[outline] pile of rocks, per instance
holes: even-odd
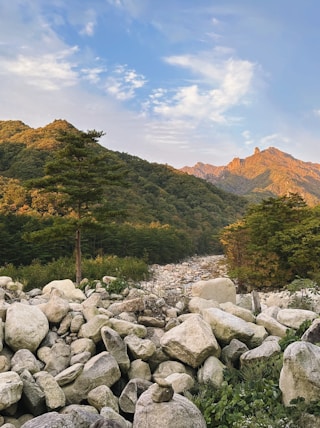
[[[171,282],[169,288],[159,293],[155,283],[142,283],[139,288],[128,289],[121,295],[110,295],[102,281],[92,289],[79,290],[70,280],[54,281],[39,289],[25,293],[20,284],[7,277],[0,277],[0,424],[3,428],[118,427],[149,428],[155,426],[186,428],[206,427],[203,416],[191,401],[187,398],[196,381],[219,386],[223,380],[223,371],[226,365],[244,366],[258,359],[263,360],[280,352],[279,339],[285,335],[288,328],[296,328],[306,319],[313,320],[313,324],[305,334],[303,342],[295,342],[286,349],[280,381],[284,402],[288,406],[291,399],[300,396],[312,401],[320,389],[320,348],[313,343],[319,342],[319,321],[317,312],[263,306],[263,313],[254,316],[251,296],[237,296],[235,284],[222,273],[219,260],[208,276],[203,265],[193,278],[191,265],[185,264],[186,274],[180,282],[180,292],[172,295],[177,286]],[[175,270],[169,266],[165,268],[168,273]]]

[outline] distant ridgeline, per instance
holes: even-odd
[[[258,202],[268,197],[274,197],[286,195],[290,193],[297,193],[301,195],[308,205],[313,206],[320,203],[320,164],[305,162],[296,159],[289,154],[283,152],[275,148],[271,147],[261,151],[256,147],[254,154],[244,159],[234,158],[227,166],[215,166],[208,164],[198,163],[191,167],[183,167],[180,171],[202,178],[215,185],[219,188],[228,192],[246,197],[252,202]]]
[[[111,186],[106,190],[104,202],[95,213],[97,228],[88,231],[84,237],[83,248],[84,256],[91,257],[108,254],[124,257],[127,256],[142,257],[150,263],[165,263],[178,261],[190,255],[221,253],[221,247],[217,236],[223,227],[233,222],[243,214],[247,203],[246,199],[220,189],[207,181],[182,172],[169,166],[149,162],[128,154],[111,151],[97,143],[96,151],[108,153],[109,162],[121,163],[126,171],[125,186]],[[0,121],[0,224],[1,230],[0,263],[28,264],[35,258],[44,262],[53,259],[72,254],[74,238],[66,233],[63,238],[49,235],[45,241],[29,241],[33,232],[45,228],[57,219],[63,223],[63,216],[58,218],[56,205],[58,198],[51,198],[35,189],[31,189],[25,186],[28,180],[44,176],[46,162],[52,158],[55,151],[61,147],[61,137],[66,134],[81,132],[65,120],[56,120],[45,127],[34,129],[18,121]]]

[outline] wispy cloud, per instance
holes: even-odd
[[[119,65],[113,68],[111,74],[107,78],[105,84],[105,88],[106,92],[116,98],[117,100],[124,101],[131,99],[135,96],[137,90],[143,87],[147,82],[146,78],[141,74],[137,73],[134,69],[130,69],[127,65]]]
[[[227,124],[231,119],[228,115],[228,111],[234,107],[248,102],[248,95],[252,92],[255,68],[255,64],[245,60],[235,59],[231,57],[226,59],[222,59],[215,55],[211,57],[207,54],[172,56],[164,59],[168,64],[186,68],[195,80],[194,84],[182,86],[170,90],[158,89],[150,96],[149,105],[151,110],[160,116],[168,118],[183,118],[188,119],[192,118],[197,121],[209,121],[223,124]]]
[[[19,54],[17,57],[1,61],[3,73],[10,73],[24,79],[27,84],[40,87],[45,90],[54,90],[58,89],[62,86],[72,86],[76,84],[78,79],[78,74],[75,70],[75,64],[70,60],[74,53],[78,50],[77,46],[72,48],[43,55],[29,55]]]
[[[260,139],[260,144],[264,147],[266,147],[274,144],[278,147],[280,143],[288,143],[290,142],[290,138],[281,134],[277,133],[275,133],[266,136]]]

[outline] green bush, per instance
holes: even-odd
[[[305,320],[299,327],[297,330],[292,329],[288,329],[285,336],[280,339],[279,344],[283,352],[286,348],[288,346],[292,343],[297,342],[295,341],[300,341],[302,336],[307,329],[311,326],[312,322],[311,320]]]
[[[30,265],[15,267],[12,263],[0,268],[0,275],[9,276],[15,280],[19,281],[25,285],[25,292],[34,288],[41,288],[52,280],[70,279],[75,281],[75,265],[73,258],[62,258],[42,265],[39,260],[34,260]],[[83,278],[87,278],[90,282],[101,278],[106,275],[113,276],[120,278],[124,281],[139,281],[147,279],[149,274],[147,264],[143,261],[132,257],[122,258],[111,256],[107,257],[98,257],[95,259],[84,259],[82,268]],[[119,290],[119,284],[115,287]]]
[[[287,408],[282,404],[281,391],[278,384],[282,362],[282,354],[270,358],[268,361],[253,363],[239,370],[232,368],[225,369],[224,380],[221,387],[217,388],[210,384],[198,385],[198,392],[193,395],[192,399],[204,416],[208,428],[218,427],[223,428],[293,428],[304,427],[301,424],[302,416],[308,413],[316,413],[318,407],[306,405],[300,401],[292,407]]]

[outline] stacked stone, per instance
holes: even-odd
[[[225,365],[244,366],[255,360],[263,360],[280,352],[279,339],[284,336],[288,328],[296,328],[306,319],[314,320],[312,326],[304,337],[305,341],[292,344],[285,353],[280,383],[286,406],[293,397],[301,396],[311,401],[320,389],[320,348],[313,343],[319,342],[319,321],[317,312],[263,306],[263,312],[256,317],[248,306],[248,298],[238,300],[234,283],[227,277],[200,279],[190,286],[190,295],[181,294],[174,300],[153,293],[146,287],[128,289],[121,295],[110,295],[100,282],[94,289],[80,290],[69,280],[53,281],[42,289],[24,293],[21,285],[6,277],[0,277],[1,290],[0,295],[0,425],[4,428],[21,427],[25,428],[96,427],[148,428],[156,426],[170,427],[201,428],[206,426],[203,416],[187,397],[197,381],[201,383],[209,382],[216,386],[222,384]],[[298,356],[303,352],[303,362]]]

